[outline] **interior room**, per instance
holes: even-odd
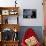
[[[45,17],[46,13],[46,5],[45,0],[0,0],[0,46],[46,46],[46,32],[45,34],[46,28],[46,15]]]

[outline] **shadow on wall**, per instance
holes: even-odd
[[[22,39],[24,35],[24,34],[28,28],[32,28],[34,31],[35,32],[36,32],[38,38],[41,43],[43,42],[43,35],[42,31],[43,33],[42,26],[21,26],[20,28],[19,37],[20,43]]]

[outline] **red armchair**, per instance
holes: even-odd
[[[36,37],[37,37],[36,33],[33,31],[34,30],[30,28],[28,29],[27,30],[25,33],[24,37],[22,39],[21,46],[27,46],[26,42],[24,41],[27,39],[28,39],[33,36],[34,37],[36,38],[37,42],[34,46],[41,46],[41,45],[37,39]],[[30,46],[31,46],[31,45],[30,44]]]

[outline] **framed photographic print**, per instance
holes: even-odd
[[[2,23],[4,24],[8,24],[8,16],[3,16],[2,21],[3,19]]]
[[[12,30],[7,28],[5,28],[2,33],[2,40],[5,41],[12,40]]]
[[[18,12],[15,10],[10,10],[9,13],[11,15],[16,15]]]
[[[1,36],[3,41],[7,41],[11,40],[15,41],[13,40],[18,40],[18,32],[15,32],[9,28],[5,28],[4,30],[3,28],[2,35]]]
[[[36,9],[23,9],[23,18],[36,18],[37,15],[35,14],[37,14],[36,11],[37,13]]]
[[[17,16],[12,16],[14,15],[10,16],[3,16],[3,20],[2,18],[3,22],[2,20],[3,24],[17,24],[18,23]]]
[[[9,16],[8,19],[8,24],[17,24],[17,16]]]
[[[2,10],[2,15],[9,15],[9,10]]]

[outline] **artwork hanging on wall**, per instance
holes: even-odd
[[[36,13],[37,12],[36,9],[23,9],[23,18],[36,18],[37,14],[36,16]]]
[[[1,36],[0,36],[3,41],[5,41],[14,40],[12,41],[18,40],[18,32],[15,32],[9,28],[5,28],[2,32],[2,35],[0,32]]]

